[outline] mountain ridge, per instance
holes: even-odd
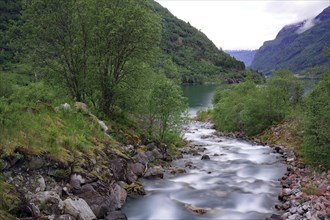
[[[312,19],[308,20],[309,19],[297,23],[284,26],[279,32],[274,40],[266,41],[264,43],[259,49],[254,58],[251,64],[250,68],[263,72],[266,76],[278,69],[285,68],[297,73],[306,68],[321,65],[327,65],[329,61],[323,52],[328,47],[330,47],[330,7],[326,7],[319,15]]]
[[[236,59],[241,61],[244,62],[245,66],[248,67],[250,66],[254,58],[255,54],[258,51],[256,50],[225,50],[225,52],[229,54]]]
[[[225,80],[229,78],[242,78],[242,74],[238,73],[239,72],[245,70],[245,66],[243,62],[237,60],[222,50],[216,47],[214,43],[203,33],[194,27],[188,22],[185,22],[173,15],[170,11],[154,1],[151,2],[155,12],[161,17],[163,29],[161,42],[160,46],[163,52],[163,60],[170,60],[175,64],[181,76],[183,83],[195,83],[201,82],[207,78],[221,78],[221,80]],[[233,72],[236,74],[231,74]]]

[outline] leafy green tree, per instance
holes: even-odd
[[[105,113],[110,115],[113,110],[112,106],[117,96],[116,92],[118,85],[125,81],[128,75],[136,74],[141,64],[149,62],[154,56],[154,52],[158,45],[160,38],[160,23],[159,18],[151,11],[147,0],[105,0],[97,1],[94,5],[93,18],[94,26],[91,31],[93,36],[91,38],[92,42],[93,66],[95,69],[99,82],[101,94],[102,108]]]
[[[149,107],[148,111],[149,125],[149,132],[151,135],[155,134],[158,139],[162,141],[171,141],[167,138],[171,136],[172,132],[178,134],[184,122],[185,117],[183,115],[187,108],[187,105],[182,95],[182,92],[179,86],[175,85],[172,81],[164,77],[160,77],[156,82],[155,85],[151,91],[149,99]]]
[[[77,101],[81,101],[85,99],[85,85],[88,72],[89,46],[90,46],[91,14],[89,10],[92,1],[86,0],[61,0],[57,1],[47,0],[26,0],[24,5],[23,18],[25,22],[24,29],[24,34],[27,38],[25,42],[30,60],[34,61],[38,66],[46,67],[47,77],[55,78],[57,83],[63,82],[72,95]]]
[[[294,76],[294,75],[291,71],[287,70],[279,70],[274,73],[274,74],[270,79],[268,83],[268,88],[273,97],[273,98],[277,99],[278,102],[282,102],[283,105],[291,105],[289,104],[295,105],[301,101],[303,93],[303,88],[301,83],[298,78]]]
[[[306,107],[305,125],[304,140],[304,155],[307,161],[315,165],[324,164],[327,169],[330,169],[330,103],[330,72],[327,72],[321,80],[313,92],[312,91],[307,100]]]
[[[119,97],[118,88],[121,83],[127,83],[128,75],[137,74],[140,67],[156,56],[154,52],[157,47],[160,36],[160,22],[158,17],[152,12],[147,0],[105,0],[101,1],[91,0],[62,0],[58,1],[46,0],[27,0],[24,11],[25,27],[30,48],[33,52],[28,55],[41,66],[47,67],[47,74],[52,73],[51,78],[55,79],[57,84],[63,81],[66,87],[77,101],[91,101],[95,106],[99,107],[108,115],[112,114],[114,104]]]
[[[236,85],[223,87],[222,89],[216,92],[213,101],[215,105],[212,117],[217,128],[222,130],[231,132],[236,131],[240,131],[244,132],[248,135],[254,135],[259,133],[265,129],[282,120],[291,113],[294,108],[301,101],[303,90],[301,85],[297,78],[289,71],[278,71],[268,82],[267,84],[261,85],[254,84],[255,79],[252,78],[246,82]]]

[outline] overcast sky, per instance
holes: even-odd
[[[330,0],[279,0],[275,1],[259,0],[168,0],[155,0],[180,19],[190,23],[190,24],[203,32],[214,42],[216,46],[225,50],[230,49],[258,49],[265,41],[274,39],[279,31],[283,26],[317,16],[322,10],[330,5]]]

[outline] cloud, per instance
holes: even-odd
[[[300,27],[297,31],[298,34],[300,34],[306,31],[311,28],[315,25],[315,23],[314,19],[309,19],[305,20],[305,21],[302,27]]]
[[[286,25],[297,23],[316,16],[325,8],[330,5],[329,0],[278,0],[274,1],[268,0],[237,0],[233,1],[227,0],[156,0],[162,5],[170,10],[178,18],[190,23],[190,24],[203,32],[219,47],[226,49],[257,49],[266,41],[274,39],[278,32]],[[311,27],[312,23],[307,23],[301,31],[304,31]]]

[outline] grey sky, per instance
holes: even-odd
[[[276,35],[283,26],[314,17],[320,13],[325,8],[330,5],[330,0],[279,0],[275,1],[261,0],[194,0],[156,0],[164,7],[170,10],[172,14],[199,29],[209,37],[215,44],[215,45],[224,49],[258,49],[265,41],[274,39]]]

